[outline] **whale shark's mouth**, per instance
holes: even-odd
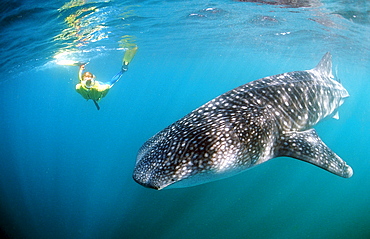
[[[135,170],[132,177],[133,177],[134,181],[135,181],[139,184],[145,187],[150,188],[157,189],[160,187],[158,186],[153,184],[152,177],[154,169],[153,170],[147,171],[145,171]]]
[[[138,179],[134,177],[133,176],[134,181],[143,186],[149,188],[157,190],[163,190],[161,189],[167,188],[171,185],[175,183],[177,181],[174,181],[164,184],[159,185],[154,183],[150,180],[150,176],[149,179],[145,182],[141,181]]]
[[[133,177],[134,181],[141,185],[145,187],[150,188],[157,190],[160,190],[176,182],[177,180],[166,178],[166,176],[157,174],[159,173],[157,168],[152,168],[148,170],[135,170],[132,177]]]
[[[141,185],[145,187],[154,189],[159,190],[163,188],[158,186],[157,185],[153,185],[150,180],[148,180],[145,182],[144,182],[140,180],[134,176],[133,177],[134,181]]]

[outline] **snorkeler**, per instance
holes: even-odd
[[[114,76],[109,82],[105,83],[96,80],[94,75],[89,72],[84,72],[87,63],[81,64],[79,70],[79,82],[76,86],[76,91],[80,94],[87,100],[93,100],[95,105],[98,110],[100,109],[98,103],[102,98],[106,96],[110,88],[122,77],[123,73],[128,70],[128,66],[134,57],[138,48],[136,45],[134,48],[126,50],[123,60],[122,65],[121,71]]]

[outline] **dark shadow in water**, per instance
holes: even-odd
[[[310,7],[316,7],[322,5],[320,1],[316,0],[238,0],[236,1],[243,2],[252,2],[264,4],[269,5],[282,5],[285,7],[293,8]]]
[[[10,239],[10,238],[6,233],[4,230],[2,230],[1,226],[0,229],[0,238],[5,239]]]

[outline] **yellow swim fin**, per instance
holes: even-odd
[[[135,47],[127,50],[126,51],[123,58],[123,65],[127,66],[132,60],[134,57],[138,48],[136,45]]]

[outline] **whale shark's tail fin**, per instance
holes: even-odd
[[[326,170],[337,175],[345,178],[349,178],[353,175],[353,171],[351,167],[337,155],[328,147],[324,143],[318,136],[314,129],[308,129],[310,130],[299,132],[288,132],[283,135],[277,142],[276,151],[277,156],[286,156],[291,157],[310,163]]]
[[[318,72],[323,75],[327,76],[331,78],[335,78],[334,77],[332,74],[332,56],[330,52],[327,52],[322,58],[320,62],[318,64],[313,70]]]

